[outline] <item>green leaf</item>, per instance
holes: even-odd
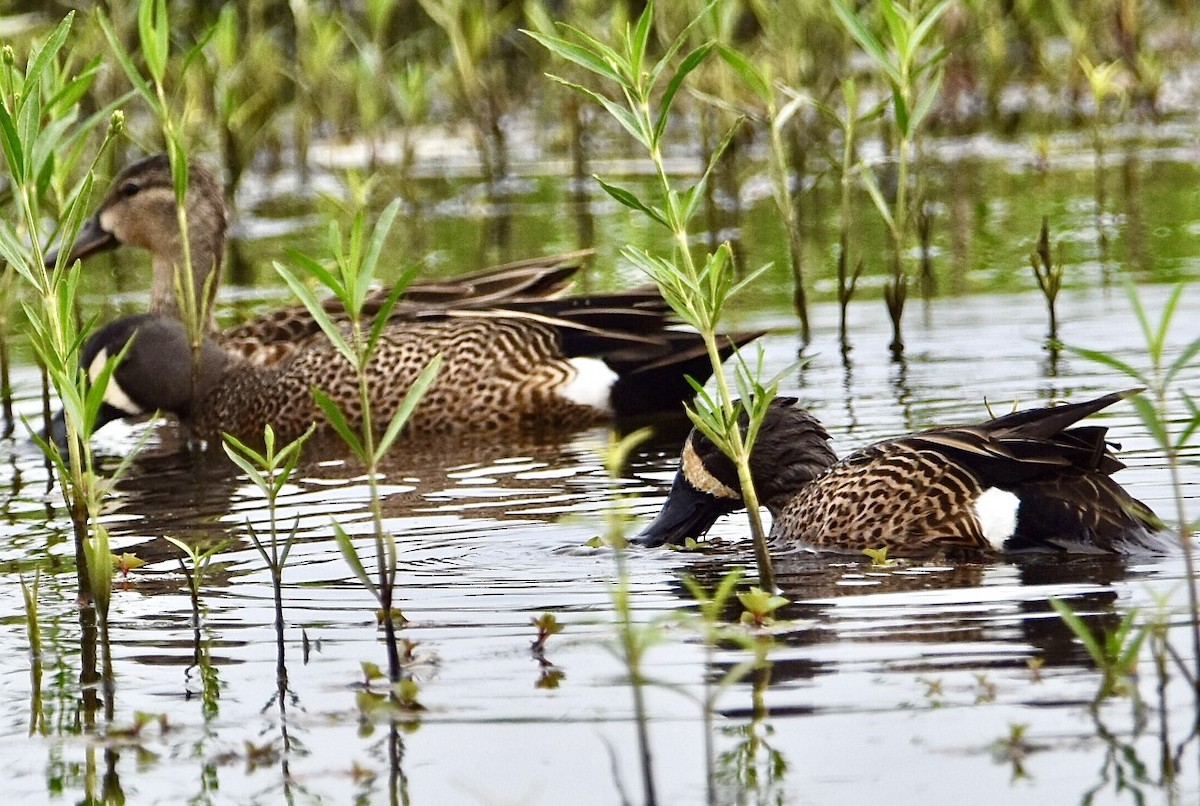
[[[331,523],[333,529],[335,540],[344,559],[358,580],[377,600],[380,598],[377,586],[365,569],[357,552],[350,538],[338,522],[334,519]]]
[[[736,49],[723,43],[718,43],[717,47],[719,56],[732,68],[735,73],[759,99],[764,105],[771,105],[774,100],[774,94],[770,84],[761,70],[743,54]]]
[[[1050,603],[1068,627],[1083,644],[1085,648],[1095,663],[1102,668],[1105,666],[1105,654],[1096,637],[1079,616],[1064,602],[1056,598],[1051,598]]]
[[[679,33],[665,51],[663,55],[651,70],[648,77],[648,82],[651,87],[656,84],[660,76],[664,73],[666,68],[674,59],[677,52],[686,44],[690,31],[704,20],[713,8],[725,0],[711,0],[691,20]]]
[[[551,52],[593,73],[622,84],[622,76],[612,65],[625,61],[605,45],[603,51],[597,52],[564,39],[526,30],[521,31],[529,36]]]
[[[902,77],[899,71],[880,41],[867,27],[859,16],[847,7],[843,0],[831,0],[832,7],[845,28],[868,54],[878,69],[885,73],[892,84],[899,85],[902,81]]]
[[[383,303],[382,302],[374,314],[371,327],[365,347],[365,351],[368,356],[373,355],[377,344],[382,335],[390,325],[390,318],[395,306],[417,272],[417,267],[414,265],[404,271],[391,288]]]
[[[426,366],[407,391],[404,398],[391,419],[376,449],[375,461],[378,462],[385,456],[407,421],[439,373],[442,363],[442,357],[439,353]]]
[[[1192,364],[1193,360],[1200,351],[1200,338],[1198,338],[1186,346],[1164,372],[1162,384],[1164,388],[1170,387],[1178,373]]]
[[[879,187],[871,167],[865,162],[860,165],[860,181],[866,191],[873,202],[877,210],[890,230],[895,230],[896,225],[888,205]]]
[[[608,98],[583,86],[554,75],[547,74],[549,78],[586,96],[602,106],[618,123],[642,145],[649,150],[651,146],[650,133],[645,131],[642,123],[627,109]]]
[[[138,16],[139,38],[143,56],[152,79],[159,85],[163,83],[169,49],[169,24],[165,0],[142,0]]]
[[[1113,355],[1099,351],[1065,345],[1067,350],[1088,360],[1107,366],[1135,379],[1143,386],[1152,387],[1153,383],[1143,372]]]
[[[899,85],[892,85],[891,91],[893,107],[894,118],[896,122],[897,128],[902,140],[908,140],[912,139],[912,129],[910,128],[911,120],[907,104],[901,91]]]
[[[347,341],[340,327],[333,322],[324,308],[305,284],[283,265],[276,261],[273,265],[292,291],[301,301],[336,348],[353,366],[358,367],[359,357]]]
[[[711,51],[714,45],[710,42],[698,47],[689,53],[680,64],[668,84],[659,103],[657,119],[654,126],[651,142],[655,145],[660,143],[662,135],[669,118],[671,105],[674,98],[687,76],[701,64]]]
[[[1165,450],[1169,450],[1172,446],[1166,426],[1152,402],[1142,395],[1137,395],[1131,399],[1145,428],[1149,431],[1159,446]]]
[[[684,196],[684,201],[681,212],[681,217],[684,222],[690,221],[704,195],[707,184],[710,180],[712,173],[735,136],[745,122],[746,117],[739,117],[734,121],[709,157],[705,170],[700,179]]]
[[[917,25],[911,36],[909,44],[912,49],[919,48],[942,16],[951,7],[951,0],[943,0],[940,3],[924,12],[920,21]]]
[[[910,121],[911,130],[915,132],[920,126],[928,114],[939,95],[944,77],[944,71],[937,70],[919,98]]]
[[[236,439],[232,434],[222,433],[222,446],[225,453],[250,479],[257,488],[265,492],[269,489],[270,485],[258,468],[268,466],[266,458]]]
[[[27,66],[25,78],[25,99],[39,95],[41,75],[57,56],[66,40],[73,23],[75,12],[72,10],[59,22],[44,43],[34,51]]]
[[[97,19],[114,54],[130,82],[155,114],[160,117],[163,110],[155,93],[147,83],[134,63],[128,51],[125,49],[106,14],[99,11]]]
[[[22,180],[26,177],[25,154],[21,138],[11,117],[5,105],[0,104],[0,138],[8,165],[11,176],[18,181]]]
[[[361,263],[358,279],[360,293],[365,294],[375,276],[379,258],[398,212],[402,200],[398,196],[382,211],[377,221]]]
[[[314,387],[310,391],[318,406],[323,412],[329,422],[355,456],[365,463],[367,459],[360,438],[349,425],[344,414],[333,400],[318,388]]]
[[[639,79],[641,74],[654,15],[654,5],[653,0],[649,0],[636,23],[633,34],[629,39],[629,57],[630,71],[635,81]]]
[[[645,204],[635,195],[630,191],[605,181],[598,176],[594,176],[595,179],[605,191],[615,200],[625,206],[643,213],[663,226],[669,226],[662,212]]]

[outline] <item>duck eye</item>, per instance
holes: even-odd
[[[119,191],[120,195],[126,198],[129,198],[137,194],[141,188],[136,182],[131,181],[125,183],[120,186]]]

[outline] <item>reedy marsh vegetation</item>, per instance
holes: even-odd
[[[539,75],[563,69],[515,32],[519,28],[542,29],[534,18],[564,20],[604,41],[625,35],[642,4],[569,4],[551,13],[540,4],[372,2],[359,11],[312,3],[251,3],[212,19],[200,5],[172,4],[171,44],[159,67],[180,120],[184,153],[221,154],[232,194],[250,166],[310,165],[313,143],[361,138],[375,161],[396,160],[406,172],[420,169],[415,153],[423,126],[468,129],[490,183],[502,183],[512,166],[506,155],[505,127],[526,116],[536,121],[554,117],[568,102]],[[676,94],[676,108],[662,133],[664,153],[701,171],[737,115],[749,110],[754,117],[738,127],[711,174],[736,185],[738,160],[769,143],[781,227],[803,227],[800,191],[806,182],[840,184],[844,195],[867,194],[881,213],[911,215],[897,159],[864,155],[860,146],[880,144],[884,155],[901,152],[887,78],[855,56],[858,44],[831,6],[725,2],[703,10],[702,24],[688,31],[688,52],[716,36],[727,60],[705,59],[700,89],[690,81]],[[1053,16],[1033,3],[1015,3],[1009,16],[999,16],[993,3],[956,3],[927,33],[946,51],[938,64],[950,72],[973,69],[983,101],[964,121],[944,90],[928,113],[933,131],[969,128],[1003,118],[1001,99],[1014,71],[1062,96],[1078,95],[1079,106],[1027,110],[1025,126],[1040,127],[1089,111],[1085,74],[1055,62],[1045,47],[1070,22],[1072,59],[1087,58],[1130,83],[1133,112],[1154,110],[1155,84],[1174,52],[1143,48],[1144,32],[1114,29],[1113,19],[1085,4],[1078,20],[1066,4],[1055,4]],[[112,44],[79,19],[64,46],[65,61],[95,78],[81,101],[98,114],[123,97],[128,86],[109,58]],[[668,41],[702,10],[699,4],[661,4],[645,44],[655,60],[667,45],[650,37],[664,30]],[[853,277],[886,275],[895,269],[871,255],[847,256],[856,245],[846,236],[841,257],[844,302],[854,293]],[[137,143],[155,149],[163,140],[161,119],[139,104],[125,103],[127,124]],[[829,255],[809,255],[793,264],[795,276],[811,282],[834,264]],[[1188,10],[1161,5],[1140,24],[1161,30],[1187,18]],[[619,124],[577,109],[593,138],[626,136]],[[113,9],[112,40],[134,43],[138,17]],[[717,193],[696,196],[709,229],[719,228],[723,215]],[[963,67],[965,48],[954,47],[951,34],[994,46]],[[692,122],[712,118],[710,147],[700,149],[688,134]],[[1097,139],[1097,228],[1104,205],[1102,140]],[[69,187],[81,170],[60,162],[53,166],[56,186]],[[1035,54],[1026,65],[1007,56],[1015,42]],[[98,148],[99,132],[79,139],[110,161],[113,149]],[[138,69],[146,58],[141,49],[127,45]],[[918,149],[912,162],[917,177],[926,161]],[[882,35],[879,21],[867,14],[866,24]],[[810,115],[821,104],[836,114]],[[797,36],[789,48],[778,43]]]

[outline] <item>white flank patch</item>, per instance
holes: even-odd
[[[556,392],[559,396],[574,403],[602,410],[608,412],[612,412],[611,391],[619,377],[611,368],[600,359],[587,357],[570,358],[568,363],[573,367],[573,376]]]
[[[122,390],[114,377],[110,376],[109,382],[104,395],[104,402],[130,416],[138,416],[145,412]],[[103,369],[108,359],[107,348],[102,348],[93,360],[88,370],[89,380],[94,383]]]
[[[1015,531],[1020,500],[1014,493],[993,487],[984,491],[974,502],[975,514],[980,524],[983,535],[993,548],[1000,550]]]

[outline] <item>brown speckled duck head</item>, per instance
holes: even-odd
[[[128,165],[116,176],[98,209],[83,225],[67,259],[71,261],[124,245],[140,247],[151,252],[153,268],[150,312],[179,318],[179,307],[175,292],[175,267],[184,265],[184,252],[177,214],[170,166],[166,154],[156,154]],[[190,248],[197,299],[201,299],[208,276],[215,275],[209,287],[207,330],[214,330],[212,301],[216,293],[226,233],[226,212],[220,185],[212,173],[199,162],[190,162],[187,201],[187,222],[190,235]],[[46,263],[51,266],[58,258],[58,250],[53,250],[46,255]]]

